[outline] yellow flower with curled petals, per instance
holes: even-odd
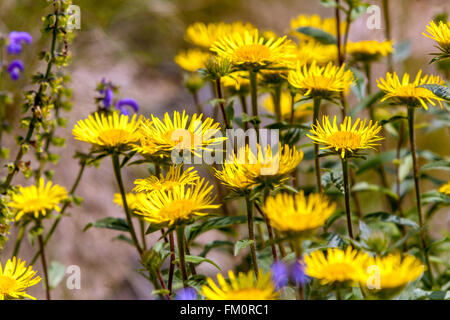
[[[111,115],[106,116],[105,114],[96,112],[94,115],[90,115],[87,120],[79,120],[72,131],[75,139],[82,141],[87,142],[99,147],[109,148],[116,147],[126,147],[135,142],[139,139],[138,129],[141,122],[142,116],[137,119],[136,114],[132,116],[131,121],[127,115],[119,115],[116,111]]]
[[[208,184],[205,179],[201,179],[198,183],[192,186],[186,185],[179,185],[170,190],[161,190],[148,193],[138,193],[135,213],[150,223],[165,224],[169,226],[176,224],[183,224],[187,223],[196,217],[203,216],[209,214],[204,210],[218,209],[220,205],[213,204],[214,196],[212,196],[213,190],[213,186]]]
[[[337,96],[341,92],[347,93],[354,80],[354,76],[351,70],[345,70],[345,63],[340,67],[335,66],[330,62],[324,67],[319,67],[315,61],[310,65],[302,65],[298,62],[296,70],[291,70],[288,75],[288,82],[294,87],[304,91],[303,95],[318,98],[332,98]]]
[[[209,300],[274,300],[278,299],[278,294],[272,281],[270,272],[265,274],[260,270],[257,280],[255,277],[255,273],[252,271],[245,273],[240,272],[237,277],[231,269],[228,273],[229,281],[228,283],[221,274],[217,275],[218,286],[211,278],[207,278],[207,285],[203,285],[201,293]]]
[[[441,108],[443,99],[437,96],[431,91],[426,88],[420,86],[427,85],[445,85],[445,81],[438,76],[426,75],[422,77],[422,71],[420,69],[413,82],[410,82],[410,74],[405,73],[401,81],[395,72],[392,74],[388,72],[386,75],[386,79],[381,78],[377,81],[378,87],[386,94],[381,100],[381,102],[388,100],[393,103],[414,107],[419,107],[421,104],[426,111],[428,109],[427,102],[434,106],[436,101],[440,104]]]
[[[126,193],[126,200],[128,208],[133,211],[136,207],[137,197],[136,199],[136,194],[132,193]],[[115,193],[117,194],[114,194],[113,202],[118,205],[120,206],[124,206],[123,205],[122,197],[120,193]]]
[[[199,179],[198,173],[191,167],[184,171],[182,171],[184,165],[180,165],[176,166],[174,165],[169,168],[169,170],[165,177],[161,174],[159,178],[155,176],[143,179],[138,179],[134,181],[135,187],[132,191],[139,192],[151,192],[163,190],[170,190],[177,186],[185,184],[186,185],[192,185],[196,183]]]
[[[40,276],[35,276],[37,272],[33,270],[31,266],[26,267],[26,262],[14,257],[7,261],[4,268],[0,262],[0,300],[20,299],[27,298],[34,300],[37,300],[25,292],[26,289],[35,285],[41,281]]]
[[[68,194],[65,188],[56,184],[54,184],[50,181],[46,184],[43,178],[40,178],[37,186],[33,185],[26,187],[19,186],[17,193],[13,194],[11,200],[8,204],[8,206],[17,210],[16,217],[15,216],[16,221],[23,217],[26,214],[32,214],[35,218],[46,215],[48,211],[54,210],[59,212],[61,209],[59,206],[60,202],[68,198]]]
[[[333,150],[344,158],[347,153],[351,154],[360,150],[369,149],[375,149],[375,146],[380,145],[375,142],[385,139],[377,134],[383,129],[377,122],[373,124],[371,119],[367,125],[367,121],[358,118],[353,125],[352,122],[351,117],[345,117],[343,123],[338,128],[336,117],[335,115],[334,117],[332,125],[328,116],[324,116],[322,122],[322,126],[318,121],[317,124],[312,124],[311,135],[307,134],[308,137],[312,139],[314,143],[322,145],[321,149],[329,149]]]
[[[199,69],[205,67],[207,61],[211,58],[211,54],[207,52],[203,51],[199,49],[191,49],[184,51],[177,54],[174,60],[181,68],[187,71],[191,72],[195,72]]]
[[[439,21],[439,24],[437,24],[433,21],[430,21],[429,25],[426,28],[428,34],[424,33],[421,34],[424,35],[424,36],[434,40],[438,43],[440,49],[445,53],[450,53],[450,22],[444,23],[443,21]]]
[[[262,209],[265,213],[272,227],[281,232],[292,233],[302,233],[312,231],[324,225],[326,221],[334,212],[336,208],[336,204],[329,201],[327,197],[322,194],[310,194],[307,198],[302,190],[299,193],[292,195],[285,193],[279,193],[274,196],[269,196],[266,200]]]

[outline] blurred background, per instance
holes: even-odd
[[[70,133],[75,122],[95,110],[96,85],[103,77],[120,86],[120,98],[134,98],[140,103],[142,115],[159,114],[176,109],[195,111],[192,99],[184,87],[182,70],[172,61],[177,52],[189,45],[183,40],[186,27],[196,21],[211,22],[240,20],[251,23],[263,30],[271,29],[280,35],[289,33],[290,19],[300,14],[319,14],[323,17],[333,17],[333,9],[321,6],[319,0],[126,0],[73,0],[81,8],[81,27],[70,47],[73,59],[68,71],[72,76],[73,106],[66,129],[59,129],[58,134],[67,138],[67,149],[58,151],[61,155],[60,164],[56,169],[54,182],[67,186],[71,185],[77,172],[77,161],[72,158],[75,149],[88,150],[88,145],[74,141]],[[81,268],[81,290],[67,290],[65,280],[52,294],[55,299],[149,299],[152,288],[136,270],[140,267],[134,248],[123,242],[110,240],[117,235],[116,231],[92,228],[83,233],[84,225],[107,216],[123,217],[122,209],[112,203],[113,194],[117,192],[110,162],[105,160],[98,169],[88,167],[76,195],[84,198],[83,204],[70,210],[71,217],[63,219],[55,236],[48,246],[48,261],[57,261],[65,266],[76,265]],[[429,21],[439,13],[448,12],[449,2],[444,0],[390,0],[394,43],[410,41],[411,54],[394,66],[400,74],[406,71],[414,74],[422,67],[426,73],[439,74],[435,64],[429,65],[429,53],[436,51],[431,40],[421,35]],[[30,32],[34,38],[33,46],[27,47],[22,56],[26,66],[26,75],[14,87],[27,88],[29,82],[27,77],[44,68],[36,58],[37,53],[48,46],[48,39],[40,39],[41,17],[49,13],[45,0],[0,0],[0,33],[5,34],[13,30]],[[450,148],[448,128],[418,136],[418,146],[426,144],[429,150],[448,157]],[[369,30],[366,25],[368,15],[364,14],[352,26],[349,40],[384,39],[384,26],[378,30]],[[449,209],[441,209],[433,219],[431,229],[434,234],[441,235],[450,230]],[[239,258],[212,251],[208,256],[225,270],[231,269]],[[126,171],[126,185],[131,189],[134,178],[146,176],[145,170],[134,166]],[[14,106],[7,111],[12,122],[19,117],[22,95],[17,89]],[[379,198],[362,194],[362,201],[369,212],[379,204]],[[21,255],[26,261],[35,251],[29,243],[24,243]],[[373,69],[374,79],[385,75],[386,69],[382,63]],[[210,276],[216,273],[214,267],[202,264],[199,269]],[[29,292],[38,298],[43,298],[44,291],[38,286]],[[13,244],[10,240],[1,259],[3,263],[10,254]],[[202,101],[209,99],[209,87],[199,94]],[[208,233],[200,238],[206,242],[219,235]],[[17,175],[15,182],[29,183]],[[10,140],[12,154],[16,153],[14,143]],[[381,5],[381,1],[368,1],[369,3]],[[6,169],[2,167],[1,175],[5,175]],[[440,179],[449,179],[441,174]]]

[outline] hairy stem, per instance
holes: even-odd
[[[351,217],[350,198],[349,180],[348,167],[348,160],[345,154],[344,158],[341,158],[343,175],[344,183],[344,189],[345,203],[347,222],[347,226],[349,235],[351,239],[354,239],[352,227]]]
[[[182,276],[183,284],[184,288],[188,288],[187,283],[188,278],[186,266],[185,255],[185,249],[186,251],[184,233],[185,228],[186,227],[182,226],[176,229],[177,237],[178,252],[179,258],[179,265]]]

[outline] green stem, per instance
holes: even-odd
[[[256,202],[254,205],[258,211],[264,219],[267,227],[268,232],[269,240],[271,243],[271,248],[274,261],[278,261],[278,257],[275,243],[274,239],[275,240],[273,228],[271,227],[270,222],[267,217],[263,212],[259,205]],[[280,243],[282,246],[281,242]]]
[[[351,217],[350,198],[349,180],[348,167],[348,160],[346,154],[343,159],[341,157],[343,175],[344,183],[344,190],[345,202],[346,212],[347,222],[348,232],[351,239],[354,239],[352,227]]]
[[[216,91],[217,97],[219,100],[219,104],[222,114],[225,124],[226,129],[231,129],[230,124],[227,118],[224,104],[222,100],[223,100],[223,95],[221,87],[221,82],[219,77],[215,82],[216,86]]]
[[[137,250],[140,256],[143,252],[143,251],[139,244],[134,228],[131,217],[130,211],[127,203],[125,190],[123,184],[121,174],[120,164],[119,159],[119,155],[116,153],[112,153],[112,162],[116,179],[122,199],[124,210],[126,217],[127,223],[129,227],[129,231],[132,238],[133,243]]]
[[[251,250],[251,254],[253,267],[255,274],[256,277],[258,277],[258,269],[259,271],[256,253],[256,245],[254,233],[254,227],[253,208],[253,204],[249,197],[246,197],[247,214],[248,220],[248,228],[249,238],[252,242],[250,246]]]
[[[39,234],[37,238],[38,238],[38,241],[39,249],[41,253],[41,260],[44,276],[45,287],[46,293],[46,298],[47,300],[51,300],[50,295],[50,291],[49,280],[47,264],[46,262],[45,247],[43,240],[42,234]],[[38,230],[41,226],[41,222],[38,218],[36,221],[36,226]]]
[[[180,271],[181,271],[184,289],[188,287],[187,282],[188,278],[186,266],[185,255],[186,247],[184,234],[185,226],[181,226],[176,229],[177,237],[178,250],[179,260]]]
[[[336,300],[342,300],[341,288],[337,285],[336,286],[335,288]]]
[[[302,242],[300,238],[293,240],[294,244],[295,252],[297,260],[297,261],[301,261],[302,257]],[[298,285],[299,300],[304,300],[304,288],[302,284],[300,282]]]
[[[421,228],[421,238],[423,253],[425,258],[425,262],[427,267],[427,271],[432,288],[433,285],[433,280],[432,271],[427,248],[426,239],[426,234],[424,228],[424,222],[422,209],[420,188],[419,173],[419,166],[417,158],[416,149],[415,135],[414,126],[414,117],[415,107],[408,107],[408,115],[409,133],[411,153],[412,158],[413,162],[413,175],[414,179],[416,200],[419,220],[419,224]]]
[[[140,218],[139,223],[141,235],[141,239],[143,247],[143,251],[145,251],[147,250],[147,246],[145,237],[146,233],[145,226],[145,221],[141,219]]]
[[[242,112],[248,115],[248,108],[247,103],[246,96],[241,94],[242,95],[239,95],[240,100],[242,108]],[[248,122],[244,122],[244,130],[248,130]]]
[[[281,104],[281,85],[277,85],[274,89],[274,92],[272,97],[274,105],[275,113],[277,122],[281,122],[282,121]]]
[[[387,41],[390,41],[392,38],[391,32],[390,17],[389,5],[388,0],[382,0],[383,12],[384,19],[385,25],[385,37]],[[392,53],[388,53],[388,71],[392,73],[393,71],[393,58]]]
[[[322,194],[323,190],[321,182],[320,162],[319,155],[319,145],[315,143],[314,144],[314,151],[315,169],[316,181],[317,191]],[[315,98],[313,99],[314,103],[313,124],[318,126],[318,122],[320,107],[321,99],[319,98]]]
[[[196,106],[197,113],[201,114],[203,113],[202,106],[199,101],[198,92],[197,90],[192,93],[192,94],[194,102]]]
[[[17,257],[20,249],[24,234],[25,234],[25,228],[26,226],[22,224],[20,227],[16,240],[15,246],[12,255],[12,257]]]
[[[257,85],[258,87],[257,80],[257,72],[250,70],[249,73],[251,95],[252,116],[257,118],[258,114],[258,103],[257,98],[258,100],[257,91]],[[256,130],[256,132],[258,139],[258,143],[259,141],[259,125],[255,119],[254,129]]]
[[[175,265],[174,266],[175,254],[175,248],[173,231],[169,233],[169,243],[171,255],[170,260],[169,270],[168,281],[168,285],[169,295],[173,294],[172,293],[172,288],[174,271]]]

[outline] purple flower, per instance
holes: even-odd
[[[7,70],[7,71],[10,75],[12,80],[15,81],[19,79],[20,75],[20,73],[24,70],[24,66],[22,62],[19,60],[14,60],[8,65]]]
[[[111,84],[106,82],[105,78],[103,78],[101,82],[101,83],[105,88],[106,89],[99,90],[99,93],[103,95],[104,95],[102,99],[103,106],[105,109],[109,109],[112,104],[113,98],[113,90],[111,86]]]
[[[275,262],[272,264],[271,271],[272,280],[275,284],[277,291],[288,284],[289,276],[289,271],[287,267],[284,263],[280,262]]]
[[[8,54],[14,54],[16,55],[21,53],[22,49],[22,44],[25,43],[31,44],[32,42],[32,37],[29,33],[25,32],[22,32],[14,31],[10,33],[9,32],[8,39],[9,39],[7,49]]]
[[[135,111],[133,112],[138,112],[139,108],[139,106],[136,100],[128,98],[124,99],[122,99],[118,101],[117,100],[116,106],[120,111],[122,115],[129,115],[128,111],[126,108],[126,106],[130,107]]]
[[[296,261],[291,267],[290,274],[291,272],[291,278],[293,282],[297,285],[301,285],[305,284],[307,280],[307,276],[305,274],[304,270],[304,266],[302,262],[300,261]]]
[[[180,289],[176,294],[175,300],[196,300],[197,296],[197,293],[195,289],[191,287],[188,288]]]

